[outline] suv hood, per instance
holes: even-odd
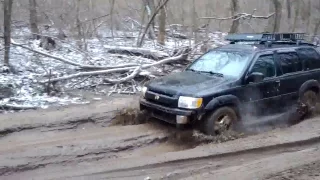
[[[200,94],[206,94],[207,91],[211,92],[216,91],[220,91],[218,90],[224,89],[233,82],[236,80],[224,77],[218,77],[214,75],[203,73],[188,71],[178,73],[172,74],[161,78],[150,81],[146,86],[149,90],[157,93],[169,95],[173,96],[177,95],[178,96],[184,95],[185,96],[203,96]]]

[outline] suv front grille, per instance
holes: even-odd
[[[155,93],[156,92],[147,91],[146,94],[145,98],[149,101],[156,104],[168,107],[177,107],[178,101],[178,99],[176,98],[161,94]]]

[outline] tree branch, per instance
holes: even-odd
[[[167,4],[169,0],[165,0],[156,10],[151,18],[148,23],[144,31],[140,40],[138,44],[138,47],[141,47],[144,40],[146,34],[150,26],[154,20],[159,11]]]
[[[84,76],[97,75],[114,73],[119,72],[129,71],[133,69],[137,69],[130,75],[130,80],[131,76],[136,75],[138,74],[140,70],[149,68],[155,66],[168,63],[175,61],[182,60],[184,57],[185,59],[186,54],[181,54],[181,55],[164,59],[160,61],[150,64],[143,65],[140,67],[127,67],[111,69],[107,70],[103,70],[87,72],[82,72],[66,76],[55,78],[54,78],[49,81],[54,82],[61,81]],[[119,80],[110,80],[109,78],[109,82],[123,81],[127,79],[124,79],[126,78]],[[48,83],[48,80],[44,80],[46,81],[42,81],[41,83]]]
[[[233,16],[227,17],[199,17],[199,19],[207,19],[224,20],[230,20],[232,19],[233,21],[238,20],[242,18],[260,19],[268,19],[276,14],[274,13],[272,13],[266,16],[258,16],[246,13],[238,13]]]
[[[56,60],[69,64],[75,66],[79,67],[83,69],[107,69],[120,68],[133,66],[137,66],[138,65],[133,63],[120,65],[114,66],[100,66],[86,65],[78,63],[73,62],[69,60],[56,56],[52,55],[42,51],[37,50],[27,47],[22,44],[14,43],[16,42],[11,41],[11,44],[28,50],[39,54]]]

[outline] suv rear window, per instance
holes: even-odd
[[[302,71],[302,64],[297,53],[293,52],[290,52],[286,53],[279,53],[279,59],[283,74],[291,73],[295,72]]]
[[[307,70],[317,69],[320,68],[320,57],[318,53],[315,49],[309,48],[298,48],[297,51],[301,59],[302,60],[303,60],[306,71]]]

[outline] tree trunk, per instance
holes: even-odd
[[[11,22],[12,8],[13,0],[4,0],[4,37],[5,49],[4,60],[3,64],[6,66],[9,66],[10,47],[11,39]]]
[[[231,0],[231,16],[235,16],[238,12],[240,8],[239,5],[238,0]],[[234,33],[238,32],[240,21],[240,19],[236,19],[239,17],[234,17],[233,20],[229,33]]]
[[[115,0],[110,0],[110,20],[111,34],[113,39],[114,37],[114,27],[113,18],[113,14],[115,2]]]
[[[292,4],[291,0],[286,0],[287,12],[287,18],[290,19],[291,19],[291,8]]]
[[[279,32],[281,23],[282,13],[282,6],[280,1],[278,0],[271,0],[272,2],[271,8],[273,12],[274,11],[275,11],[275,15],[271,18],[270,17],[268,25],[267,29],[267,32],[273,32],[271,33]]]
[[[151,20],[152,17],[155,12],[156,8],[155,5],[154,0],[143,0],[148,17],[148,21],[150,21],[150,26],[148,30],[148,35],[149,39],[155,39],[156,37],[154,30],[155,23],[154,20]]]
[[[313,32],[313,35],[316,36],[317,35],[320,28],[320,18],[318,19],[317,20],[315,26],[315,28]]]
[[[295,32],[297,24],[298,18],[300,15],[300,1],[295,1],[295,7],[294,5],[295,9],[295,16],[293,24],[292,32]]]
[[[77,0],[76,9],[76,24],[78,36],[78,47],[81,49],[86,50],[85,35],[83,31],[82,26],[80,19],[80,4],[81,0]]]
[[[163,0],[165,1],[161,4],[159,4],[159,5],[155,11],[147,24],[141,37],[137,44],[138,47],[141,47],[143,43],[145,36],[147,32],[150,28],[150,27],[156,16],[162,7],[163,7],[170,1],[168,0]]]
[[[194,44],[197,44],[198,42],[198,35],[197,31],[198,29],[198,25],[197,21],[198,21],[196,9],[195,5],[196,5],[195,1],[197,0],[193,0],[193,4],[192,8],[193,6],[192,11],[193,9],[192,14],[193,12],[192,16],[193,26],[192,32],[194,35]]]
[[[309,33],[309,29],[311,20],[311,0],[308,0],[308,3],[306,11],[306,18],[307,22],[306,27],[306,33],[308,34]]]
[[[162,45],[165,45],[165,41],[166,29],[166,11],[165,7],[166,6],[162,7],[160,11],[159,22],[159,28],[158,43]],[[162,2],[163,4],[163,0],[161,0]]]
[[[37,14],[36,4],[36,0],[29,0],[29,12],[30,28],[32,35],[32,36],[35,40],[36,37],[39,33],[38,25]]]

